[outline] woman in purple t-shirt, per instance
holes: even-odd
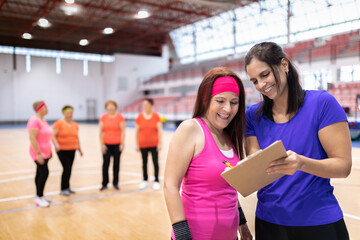
[[[263,101],[250,107],[246,112],[247,128],[247,134],[245,142],[246,151],[248,155],[266,147],[277,140],[281,140],[287,150],[288,157],[276,160],[270,164],[267,170],[268,174],[282,173],[284,176],[258,191],[258,200],[256,212],[255,233],[257,240],[347,240],[349,237],[341,209],[333,193],[333,188],[330,184],[330,178],[345,178],[350,174],[352,162],[351,149],[351,140],[346,115],[336,99],[325,91],[304,91],[300,84],[297,71],[280,46],[271,42],[263,42],[252,47],[245,58],[245,68],[250,80],[263,97]]]
[[[55,142],[53,138],[53,131],[44,117],[48,112],[46,104],[42,101],[38,101],[33,103],[33,107],[36,114],[29,119],[27,124],[27,128],[29,135],[30,141],[29,152],[31,157],[34,161],[37,166],[36,175],[35,177],[36,189],[37,194],[35,198],[35,202],[37,206],[44,207],[48,207],[50,200],[44,197],[43,193],[46,181],[48,177],[49,173],[48,166],[48,162],[52,155],[51,148],[51,141]]]

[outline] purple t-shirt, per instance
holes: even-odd
[[[343,218],[342,211],[333,193],[333,186],[330,185],[330,179],[318,177],[298,170],[294,175],[286,175],[258,191],[258,200],[256,212],[256,216],[265,221],[277,224],[289,226],[312,226],[333,223]],[[301,155],[314,159],[326,159],[327,155],[320,142],[318,135],[319,130],[329,125],[342,121],[347,121],[346,114],[335,98],[325,91],[306,91],[305,99],[302,105],[293,118],[289,121],[285,123],[276,123],[263,116],[258,120],[256,111],[260,103],[252,106],[246,111],[247,131],[247,136],[256,136],[262,150],[277,140],[282,140],[286,150],[291,150]]]

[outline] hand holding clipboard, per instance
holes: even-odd
[[[230,169],[221,173],[221,176],[244,197],[245,197],[269,184],[283,176],[285,174],[273,174],[269,175],[266,171],[270,163],[275,160],[286,157],[287,155],[286,151],[281,141],[281,140],[275,142],[266,148],[258,151],[239,162],[237,165]]]

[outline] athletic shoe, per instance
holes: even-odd
[[[61,190],[60,194],[64,196],[69,196],[71,194],[69,190],[67,189],[63,190]]]
[[[70,189],[68,189],[71,194],[74,194],[76,192],[74,191],[73,190],[69,188]]]
[[[103,191],[107,189],[107,186],[102,186],[100,189],[100,191]]]
[[[161,188],[161,186],[159,182],[155,181],[152,186],[152,189],[155,190],[160,190]]]
[[[49,207],[50,204],[42,197],[40,197],[36,196],[34,202],[35,200],[36,206],[43,207]]]
[[[119,186],[117,185],[115,185],[113,186],[115,190],[119,190]]]
[[[47,201],[49,203],[51,203],[52,200],[51,199],[44,196],[43,195],[43,199]]]
[[[146,181],[142,181],[139,185],[139,189],[142,190],[148,187],[148,182]]]

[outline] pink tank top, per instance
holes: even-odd
[[[33,129],[37,129],[38,130],[38,134],[36,139],[41,153],[45,159],[46,159],[50,158],[52,154],[51,143],[51,139],[53,135],[53,131],[46,120],[45,119],[43,124],[40,120],[40,119],[35,116],[32,116],[28,121],[27,126],[27,130]],[[29,151],[30,155],[34,161],[37,160],[37,155],[31,143],[30,142]]]
[[[203,150],[191,160],[189,166],[182,183],[182,200],[186,219],[187,219],[192,236],[194,240],[233,240],[237,239],[237,231],[239,224],[237,197],[237,193],[235,189],[230,186],[220,175],[227,166],[223,164],[223,160],[228,161],[231,165],[235,165],[239,160],[233,147],[234,154],[232,158],[226,157],[219,149],[206,123],[201,118],[196,118],[202,128],[205,138],[205,142]],[[175,239],[173,233],[171,238]]]

